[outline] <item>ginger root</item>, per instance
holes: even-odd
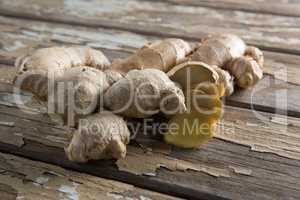
[[[205,63],[209,65],[214,65],[222,68],[222,67],[233,59],[241,56],[245,53],[246,46],[243,40],[241,40],[238,36],[230,34],[221,34],[217,35],[211,35],[203,39],[202,38],[201,44],[196,50],[189,58],[193,61],[200,61]]]
[[[242,88],[247,88],[255,85],[263,76],[263,72],[261,68],[257,62],[251,57],[247,56],[243,56],[232,60],[232,62],[228,65],[227,65],[226,69],[235,77],[237,85]]]
[[[251,46],[247,46],[246,50],[244,54],[244,56],[252,57],[258,64],[261,67],[259,68],[263,68],[264,64],[264,59],[263,52],[259,49],[257,47]]]
[[[212,65],[211,67],[216,71],[219,77],[218,81],[217,82],[217,86],[219,90],[221,98],[223,96],[230,96],[234,91],[234,79],[232,75],[227,71],[220,68],[216,66]]]
[[[40,99],[54,104],[54,112],[63,112],[64,118],[75,122],[79,121],[79,127],[75,130],[70,145],[65,149],[68,159],[79,162],[86,162],[90,160],[113,158],[119,159],[124,157],[126,153],[126,146],[129,142],[130,135],[126,122],[120,117],[145,118],[161,112],[169,117],[169,129],[164,138],[167,143],[187,148],[195,148],[209,140],[214,135],[216,124],[223,114],[222,96],[228,96],[233,93],[234,83],[243,88],[253,86],[263,75],[262,68],[264,64],[264,58],[262,52],[256,47],[248,46],[237,36],[229,34],[221,34],[205,37],[200,43],[192,44],[180,39],[172,38],[154,42],[146,45],[139,49],[131,56],[125,59],[117,59],[111,64],[102,52],[83,47],[56,47],[41,49],[16,61],[18,69],[14,82],[20,88],[30,91]],[[94,112],[98,107],[110,110],[95,114]],[[54,80],[54,88],[48,87],[50,78]]]
[[[164,136],[165,141],[170,144],[185,148],[194,148],[206,142],[213,137],[215,130],[216,123],[220,119],[223,112],[221,99],[219,98],[226,93],[230,93],[233,86],[229,73],[219,68],[213,67],[201,62],[193,62],[189,61],[173,68],[173,69],[168,72],[170,79],[178,83],[183,87],[188,109],[184,112],[175,114],[168,123],[169,127],[168,131]]]
[[[88,67],[73,67],[65,70],[62,76],[56,78],[55,82],[55,86],[52,91],[50,91],[48,102],[48,106],[53,106],[52,112],[62,114],[65,120],[69,126],[74,126],[80,116],[87,115],[93,113],[99,106],[103,107],[104,103],[102,99],[107,89],[113,84],[117,81],[122,78],[122,75],[116,72],[109,70],[104,71],[104,72],[94,68]]]
[[[93,114],[86,117],[80,120],[79,127],[73,134],[73,137],[69,145],[65,150],[67,156],[69,160],[79,162],[86,162],[90,160],[107,159],[113,158],[117,159],[124,158],[126,154],[126,146],[129,142],[130,138],[130,133],[128,129],[125,121],[119,116],[107,111],[102,111],[101,113]]]
[[[195,61],[200,61],[212,66],[214,65],[223,69],[227,70],[236,80],[237,85],[242,88],[250,87],[257,83],[257,81],[261,79],[263,74],[262,69],[264,61],[263,54],[258,48],[250,46],[247,47],[243,41],[237,36],[229,34],[221,34],[219,35],[212,35],[207,37],[202,40],[202,43],[197,49],[190,57],[190,60]],[[226,96],[230,95],[233,91],[232,78],[227,74],[219,70],[219,74],[223,74],[223,82],[225,83],[227,90],[224,91]]]
[[[152,116],[160,111],[168,115],[185,110],[184,95],[181,89],[172,82],[165,73],[159,70],[155,69],[146,69],[142,70],[132,70],[126,74],[126,76],[118,81],[109,88],[104,95],[104,99],[105,107],[114,112],[126,117],[141,118]]]
[[[112,64],[111,69],[124,72],[127,72],[133,69],[140,69],[153,68],[158,69],[165,72],[169,71],[172,67],[185,61],[187,55],[191,53],[195,47],[191,45],[183,40],[174,38],[171,38],[163,40],[154,42],[146,45],[136,51],[133,55],[126,59],[119,59],[115,60]]]
[[[55,78],[60,77],[64,74],[65,69],[82,66],[87,66],[102,70],[107,69],[110,64],[109,60],[105,56],[101,51],[94,50],[90,48],[86,47],[51,47],[37,50],[31,54],[21,57],[16,60],[15,65],[17,69],[17,72],[14,80],[14,84],[21,89],[29,91],[41,100],[47,101],[47,92],[49,73],[51,73],[51,77]]]

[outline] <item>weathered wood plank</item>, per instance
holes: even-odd
[[[86,164],[78,164],[67,161],[62,148],[67,145],[70,138],[63,128],[47,119],[46,115],[36,111],[35,114],[26,114],[14,106],[11,94],[7,93],[4,86],[1,93],[2,105],[0,105],[0,151],[20,155],[69,168],[94,175],[126,182],[140,187],[191,199],[218,199],[222,198],[239,199],[300,199],[300,135],[300,122],[298,118],[287,117],[271,114],[230,107],[226,107],[224,119],[220,124],[218,133],[215,139],[197,150],[185,150],[174,148],[164,144],[154,137],[141,134],[135,139],[139,146],[133,143],[129,146],[127,158],[118,162],[110,161],[99,161]]]
[[[292,1],[280,0],[276,1],[272,0],[254,0],[250,1],[230,0],[217,0],[213,1],[205,0],[166,0],[169,2],[175,4],[184,5],[197,6],[213,8],[217,9],[236,10],[238,10],[248,12],[261,13],[277,15],[299,17],[300,15],[300,6],[299,1]]]
[[[30,51],[38,48],[56,45],[84,45],[103,50],[111,60],[117,58],[126,57],[136,49],[148,42],[160,38],[123,31],[119,31],[112,29],[99,29],[81,27],[77,27],[52,23],[46,23],[34,21],[13,19],[14,18],[0,17],[0,62],[9,64],[13,64],[15,58]],[[299,80],[300,72],[299,68],[300,60],[299,56],[271,52],[265,51],[266,58],[265,79],[258,84],[254,90],[247,90],[238,92],[228,99],[227,104],[243,107],[249,107],[253,104],[257,110],[276,112],[274,111],[286,112],[292,116],[300,116],[300,102],[296,99],[299,99]],[[286,101],[286,96],[282,95],[275,95],[284,90],[289,97]],[[3,70],[4,74],[9,71],[13,72],[13,69]],[[286,83],[278,80],[288,81]]]
[[[17,1],[1,0],[0,13],[3,15],[63,23],[96,27],[118,28],[119,29],[162,36],[175,36],[197,40],[204,35],[211,33],[224,33],[224,31],[242,36],[247,42],[268,50],[300,54],[300,39],[299,41],[300,28],[296,25],[300,23],[300,18],[294,17],[277,16],[265,14],[250,13],[241,11],[223,10],[217,10],[209,8],[180,5],[175,5],[171,3],[165,2],[126,0],[99,1],[95,0],[87,2],[82,0],[59,0],[42,2],[33,0],[25,0]]]
[[[60,167],[26,159],[7,154],[0,153],[0,195],[2,199],[7,200],[23,199],[24,200],[38,200],[42,199],[49,200],[59,200],[57,199],[72,200],[81,199],[88,200],[99,199],[104,200],[125,199],[144,200],[142,199],[165,200],[180,200],[177,198],[142,189],[126,184],[93,176],[64,169]]]
[[[11,83],[15,75],[15,68],[10,65],[8,65],[0,64],[0,82],[3,83]]]

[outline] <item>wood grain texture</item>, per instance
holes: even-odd
[[[0,195],[3,200],[13,200],[17,199],[30,200],[38,200],[42,199],[49,200],[93,200],[97,199],[106,200],[127,199],[138,200],[150,199],[157,200],[180,200],[177,198],[161,194],[134,187],[134,186],[115,181],[110,180],[97,177],[64,169],[60,167],[40,162],[18,157],[12,155],[0,153]]]
[[[65,128],[58,125],[39,110],[30,110],[34,113],[29,114],[15,107],[13,97],[9,92],[11,88],[2,86],[0,106],[0,151],[24,156],[33,159],[58,165],[93,175],[125,182],[141,187],[189,199],[222,199],[226,198],[235,199],[300,199],[300,145],[300,139],[299,135],[300,129],[300,122],[298,118],[285,117],[268,113],[254,112],[248,110],[230,107],[226,108],[224,119],[219,125],[219,132],[212,141],[196,150],[185,150],[171,147],[162,143],[158,138],[150,134],[146,136],[140,133],[136,140],[130,145],[127,157],[117,163],[111,160],[91,162],[87,164],[78,164],[67,160],[62,149],[68,144],[70,137],[66,132]],[[24,99],[30,100],[30,96],[22,95]]]
[[[295,17],[277,16],[266,14],[259,14],[240,11],[224,10],[218,10],[202,7],[182,5],[177,5],[167,2],[127,0],[122,0],[100,1],[94,0],[90,1],[76,0],[60,0],[48,1],[26,0],[16,1],[2,0],[0,6],[0,12],[2,15],[47,21],[94,27],[100,27],[115,28],[123,30],[128,30],[139,33],[145,33],[160,36],[173,36],[196,40],[209,33],[224,33],[224,31],[242,36],[248,43],[270,50],[296,54],[300,54],[300,42],[299,38],[300,30],[298,25],[300,22],[300,18]]]
[[[250,1],[230,0],[216,0],[212,1],[206,0],[166,0],[169,2],[174,4],[185,5],[195,6],[206,7],[217,9],[236,10],[244,11],[246,12],[261,13],[277,15],[287,16],[300,17],[300,3],[296,0],[292,1],[280,0],[276,1],[272,0],[254,0]]]
[[[110,60],[117,58],[122,58],[126,57],[147,42],[159,39],[161,38],[151,36],[133,33],[132,32],[109,29],[78,27],[53,23],[49,23],[26,20],[16,19],[5,17],[0,17],[0,62],[12,65],[17,57],[39,48],[57,45],[86,45],[103,51],[108,56]],[[264,111],[286,113],[292,116],[300,116],[300,102],[296,100],[299,99],[299,77],[300,73],[299,69],[300,61],[300,56],[264,51],[266,59],[265,78],[257,84],[255,88],[251,90],[239,91],[231,97],[227,99],[226,104],[231,105],[250,108],[252,104],[255,109]],[[13,69],[6,69],[2,68],[5,73],[9,72],[13,73]]]

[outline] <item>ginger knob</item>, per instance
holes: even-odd
[[[251,57],[246,56],[242,56],[233,60],[226,68],[235,78],[237,85],[242,88],[246,88],[254,86],[263,76],[263,72],[261,68],[257,62]]]
[[[130,133],[126,123],[123,118],[112,113],[107,111],[103,111],[100,113],[93,114],[81,119],[79,123],[79,127],[73,133],[73,137],[69,145],[65,150],[67,156],[69,160],[79,162],[86,162],[90,160],[107,159],[113,158],[117,159],[124,158],[126,154],[126,146],[129,142],[130,138]]]

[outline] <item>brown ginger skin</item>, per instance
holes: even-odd
[[[232,75],[227,71],[220,68],[216,66],[212,65],[212,68],[216,71],[219,76],[217,83],[217,87],[219,88],[220,96],[230,96],[234,91],[234,79]]]
[[[263,76],[263,72],[259,65],[252,57],[247,56],[243,56],[233,60],[227,67],[226,69],[235,77],[235,80],[237,85],[242,88],[246,88],[254,86]]]
[[[205,63],[209,65],[214,65],[220,67],[222,67],[233,59],[241,56],[245,53],[246,46],[243,40],[238,37],[238,36],[230,34],[220,34],[218,35],[210,35],[203,39],[202,38],[202,43],[190,57],[191,61],[200,61]]]
[[[107,111],[101,111],[103,112],[90,115],[84,118],[80,121],[78,129],[74,131],[72,140],[69,145],[65,150],[67,156],[69,160],[77,162],[86,162],[90,160],[109,159],[113,158],[117,159],[124,158],[126,154],[126,146],[129,142],[130,138],[130,133],[128,129],[125,121],[119,116]]]
[[[171,81],[165,73],[159,70],[155,69],[146,69],[142,70],[132,70],[126,74],[126,76],[117,82],[108,89],[104,96],[104,102],[106,107],[110,110],[123,116],[137,118],[143,118],[151,116],[161,111],[167,115],[176,113],[181,111],[185,109],[184,96],[182,91],[175,83]],[[177,110],[173,110],[174,107]]]
[[[250,46],[246,46],[244,42],[238,36],[229,34],[221,34],[217,35],[212,35],[202,39],[202,43],[197,49],[189,58],[193,61],[199,61],[203,62],[212,66],[216,66],[226,70],[234,77],[237,85],[242,88],[246,88],[251,87],[257,83],[261,79],[263,74],[262,69],[264,63],[264,59],[263,54],[258,48]],[[225,96],[232,94],[233,90],[233,83],[232,79],[225,71],[219,70],[215,68],[218,72],[224,84],[225,88]]]
[[[173,38],[168,38],[170,39],[161,40],[148,44],[139,49],[131,56],[125,59],[118,59],[113,62],[111,68],[118,71],[127,72],[133,69],[139,69],[154,68],[166,72],[176,65],[181,63],[186,60],[186,56],[190,54],[194,50],[194,46],[181,39]]]
[[[109,87],[115,82],[123,77],[120,73],[111,71],[112,70],[101,71],[97,69],[83,66],[84,67],[77,67],[66,69],[61,77],[57,77],[55,81],[55,88],[50,92],[48,102],[48,106],[52,104],[54,110],[51,111],[62,115],[65,120],[66,124],[70,126],[74,126],[80,116],[87,115],[93,113],[99,106],[102,107],[104,103],[101,98]]]
[[[102,70],[107,69],[110,64],[109,60],[105,56],[102,52],[86,47],[51,47],[39,49],[32,53],[28,55],[21,57],[16,60],[15,65],[17,69],[16,75],[14,80],[14,84],[21,89],[29,91],[33,93],[37,97],[41,100],[46,101],[47,99],[47,87],[48,87],[47,83],[50,77],[54,79],[63,75],[65,70],[70,68],[82,66],[87,66],[98,69]]]
[[[264,58],[263,53],[259,48],[252,46],[247,46],[246,50],[244,54],[244,56],[248,56],[253,58],[258,64],[261,67],[259,68],[263,68],[264,64]]]

